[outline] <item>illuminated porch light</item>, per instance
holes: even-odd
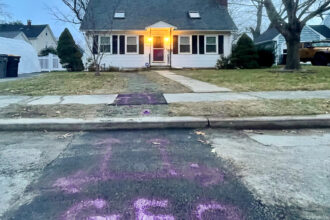
[[[164,41],[165,40],[167,42],[170,40],[169,37],[165,37]]]
[[[150,42],[154,39],[151,37],[149,37],[148,40]]]

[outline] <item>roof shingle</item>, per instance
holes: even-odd
[[[120,0],[116,1],[102,0],[90,0],[87,12],[81,26],[81,30],[143,30],[147,27],[160,21],[162,21],[177,27],[180,30],[236,30],[237,28],[229,14],[227,8],[221,6],[217,0]],[[123,11],[126,15],[126,19],[114,19],[113,16],[115,11]],[[197,11],[201,14],[201,19],[190,19],[188,13],[190,11]]]
[[[3,32],[22,32],[29,38],[34,38],[38,37],[43,30],[48,26],[46,25],[33,25],[27,26],[29,25],[15,24],[0,24],[0,31]]]

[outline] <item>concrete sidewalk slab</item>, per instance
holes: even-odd
[[[63,101],[59,104],[82,104],[87,105],[106,104],[113,104],[117,96],[118,95],[78,95],[76,96],[65,96],[63,97]]]
[[[173,94],[164,94],[164,96],[168,103],[174,103],[193,102],[210,102],[227,101],[248,100],[257,100],[258,98],[248,95],[237,93],[233,93],[230,92],[226,93],[193,93]]]
[[[243,94],[248,95],[260,98],[267,99],[315,99],[313,98],[320,99],[329,99],[330,97],[330,90],[319,90],[317,91],[272,91],[266,92],[268,91],[262,92],[244,92],[240,94]]]
[[[62,100],[62,96],[38,96],[40,97],[35,97],[36,99],[32,101],[27,103],[29,105],[51,105],[60,104],[60,103]]]
[[[231,91],[230,89],[219,87],[215,85],[197,80],[187,77],[179,75],[176,75],[175,73],[168,71],[155,71],[162,76],[177,82],[189,88],[194,92],[226,92]]]
[[[10,105],[11,104],[16,104],[22,102],[23,102],[29,99],[31,97],[25,96],[0,96],[0,108],[6,107]]]

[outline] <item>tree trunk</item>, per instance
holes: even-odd
[[[95,76],[101,76],[100,71],[100,67],[97,63],[95,66]]]
[[[290,36],[286,37],[287,51],[287,56],[285,69],[288,70],[299,70],[301,69],[300,60],[299,47],[300,49],[300,33],[293,33],[294,36]]]

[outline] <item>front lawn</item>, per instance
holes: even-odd
[[[330,89],[330,67],[326,67],[304,66],[303,68],[307,70],[306,73],[292,73],[276,72],[276,69],[264,69],[242,70],[179,70],[175,73],[217,85],[221,87],[225,87],[233,90],[234,91],[268,91],[283,90],[281,91],[290,90],[326,90]]]
[[[15,94],[24,95],[40,96],[45,95],[69,95],[92,94],[102,94],[117,93],[125,90],[127,82],[127,78],[120,75],[120,73],[102,73],[101,76],[97,77],[92,73],[86,72],[80,72],[74,73],[70,72],[53,72],[36,77],[27,79],[23,79],[14,81],[2,82],[0,80],[0,94],[3,95]]]

